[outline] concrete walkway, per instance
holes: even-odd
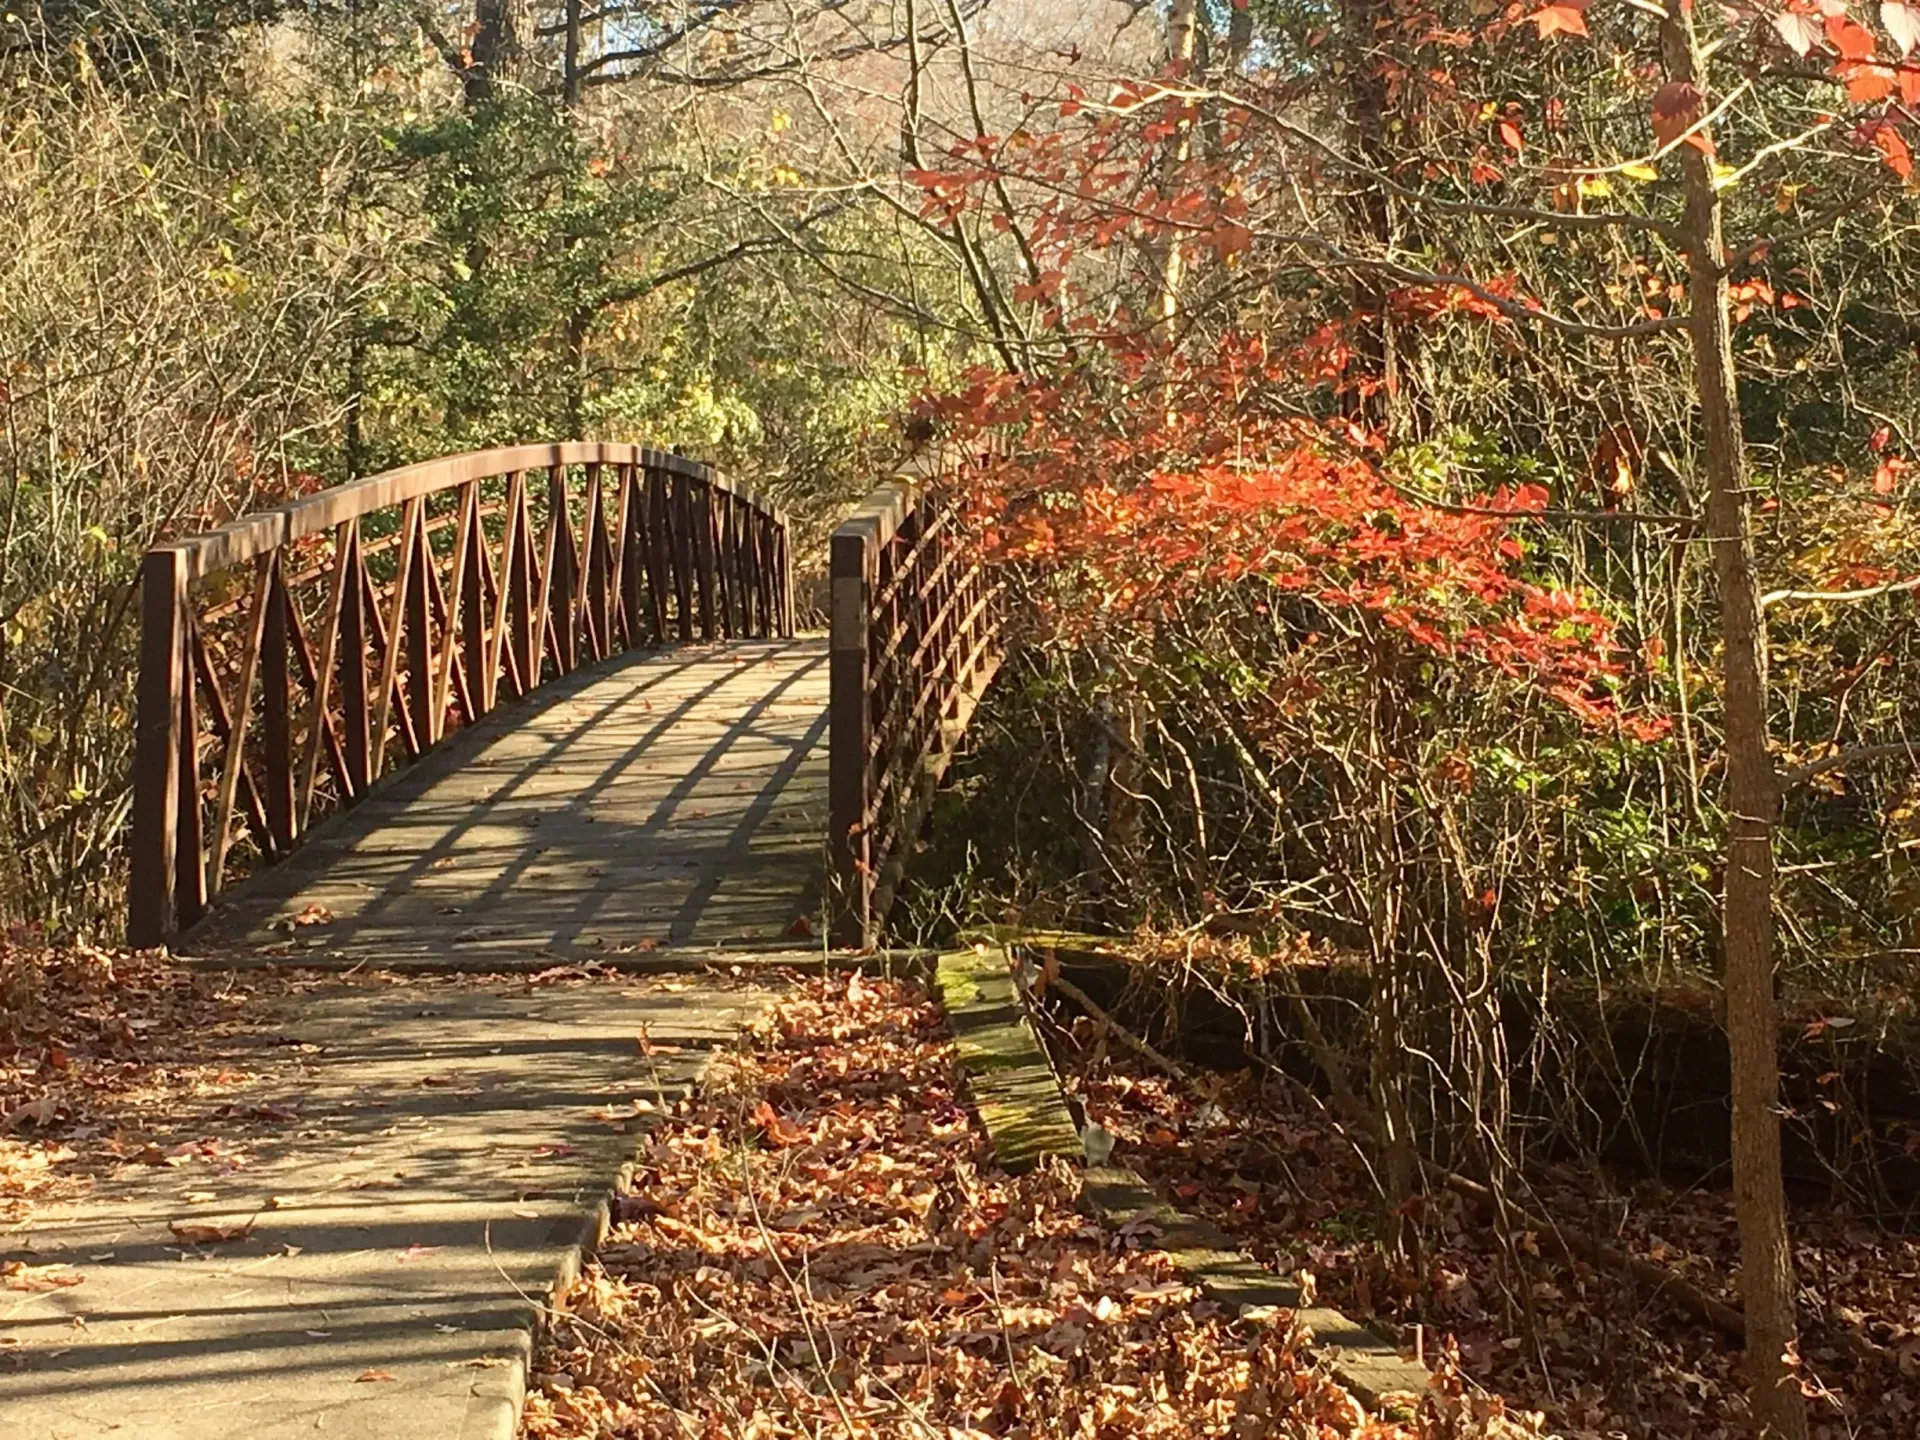
[[[340,983],[288,997],[282,1014],[235,1045],[236,1085],[200,1105],[201,1136],[120,1168],[82,1202],[38,1211],[24,1229],[0,1234],[0,1257],[24,1263],[0,1287],[0,1435],[7,1440],[254,1440],[313,1435],[371,1440],[489,1440],[514,1434],[537,1310],[645,1126],[693,1082],[707,1057],[766,1002],[767,989],[715,978],[626,978],[559,984],[464,980]]]

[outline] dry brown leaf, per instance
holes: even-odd
[[[244,1222],[226,1224],[181,1220],[169,1221],[169,1229],[174,1236],[188,1244],[205,1245],[229,1242],[246,1238],[252,1233],[256,1217],[251,1217]]]

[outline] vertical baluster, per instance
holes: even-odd
[[[743,570],[746,577],[747,633],[763,638],[767,632],[762,610],[765,591],[761,567],[761,531],[758,506],[748,505],[743,508],[741,519],[743,554]]]
[[[761,622],[764,634],[770,637],[779,633],[778,603],[779,597],[776,540],[777,523],[770,515],[755,516],[756,549],[760,572],[760,584]]]
[[[281,550],[273,551],[268,569],[266,610],[260,666],[262,698],[262,728],[261,735],[265,809],[275,857],[291,852],[294,829],[294,773],[292,743],[289,650],[288,596]]]
[[[869,911],[872,897],[871,836],[866,820],[871,798],[868,756],[871,744],[869,612],[875,555],[870,531],[845,527],[832,538],[830,556],[831,584],[829,792],[829,848],[834,887],[829,937],[836,946],[858,948],[868,943]]]
[[[404,697],[405,714],[410,718],[414,742],[406,747],[414,759],[438,739],[440,719],[434,708],[433,659],[430,600],[427,592],[432,575],[433,559],[427,523],[428,513],[423,499],[413,533],[415,548],[409,568],[409,582],[405,588],[405,631],[407,682]]]
[[[183,931],[203,917],[207,906],[203,857],[204,845],[196,681],[190,659],[182,657],[179,684],[178,776],[176,794],[177,833],[174,864],[174,926]],[[195,623],[190,610],[184,616],[189,647],[192,643]]]
[[[478,482],[470,481],[460,486],[456,496],[456,534],[449,556],[449,583],[444,592],[429,542],[423,568],[428,584],[429,609],[439,637],[439,646],[432,659],[429,744],[437,743],[447,732],[449,711],[456,702],[467,724],[474,716],[472,685],[461,652],[462,640],[460,624],[461,605],[466,591],[467,567],[465,562],[473,526],[477,523]]]
[[[476,702],[483,713],[490,712],[498,702],[502,639],[506,620],[506,547],[509,541],[510,511],[503,510],[500,552],[496,555],[491,549],[484,525],[476,526],[476,563],[482,587],[476,618],[480,636],[480,652],[476,663],[480,692]]]
[[[549,470],[547,542],[542,584],[548,643],[559,675],[571,673],[577,662],[575,611],[573,605],[576,580],[576,552],[566,485],[566,465],[554,464]]]
[[[638,571],[635,535],[638,525],[634,466],[620,463],[615,469],[617,493],[611,570],[613,594],[609,645],[616,651],[635,647],[640,632]]]
[[[664,645],[668,638],[668,598],[671,587],[671,529],[666,478],[659,470],[650,468],[645,471],[646,503],[646,532],[643,556],[647,571],[649,615],[652,629],[651,643]]]
[[[374,605],[376,636],[382,651],[380,679],[375,698],[375,710],[369,766],[370,782],[378,780],[383,771],[396,687],[399,682],[399,669],[411,576],[416,550],[415,532],[424,522],[424,501],[417,497],[403,504],[401,537],[396,550],[396,571],[389,599],[390,618],[382,625]],[[401,719],[404,741],[409,728],[403,705]]]
[[[693,483],[688,508],[693,560],[696,570],[702,638],[709,642],[718,638],[715,608],[716,577],[714,572],[712,496],[712,487],[703,481]]]
[[[183,689],[190,698],[192,681],[187,658],[188,574],[186,553],[174,548],[156,548],[142,559],[141,640],[137,685],[134,778],[127,931],[130,944],[140,947],[159,945],[179,924],[174,880],[179,854],[181,811],[189,798],[197,805],[197,785],[191,798],[181,794],[182,754],[194,748],[194,732],[184,728]]]
[[[932,641],[935,681],[941,692],[936,714],[942,720],[952,718],[957,712],[959,652],[956,641],[960,621],[958,591],[962,558],[954,549],[958,514],[950,506],[942,512],[943,525],[932,561],[942,577],[928,601],[938,619],[936,638]]]
[[[487,644],[486,625],[490,571],[485,548],[485,529],[478,481],[471,484],[471,519],[456,561],[461,570],[453,588],[465,597],[458,615],[459,638],[468,694],[467,723],[472,723],[490,710],[494,699]]]
[[[595,661],[605,659],[614,649],[611,626],[612,565],[606,529],[606,512],[602,484],[602,466],[596,462],[586,465],[587,495],[581,543],[581,561],[577,604],[587,644],[587,652]]]
[[[730,638],[729,599],[725,559],[724,517],[727,494],[711,481],[705,488],[708,546],[707,567],[711,574],[711,592],[714,614],[711,630],[713,638]]]
[[[311,700],[296,791],[295,834],[303,833],[309,828],[323,737],[331,748],[339,744],[333,739],[330,703],[348,587],[352,580],[349,535],[353,522],[349,521],[336,526],[334,540],[334,564],[327,601],[320,653],[314,668],[311,687]],[[334,755],[343,790],[350,790],[345,754]],[[339,797],[343,806],[349,801],[349,793]]]
[[[692,483],[684,474],[671,474],[672,550],[675,596],[678,608],[677,625],[680,641],[691,642],[694,637],[693,608],[693,509],[691,495]]]
[[[790,529],[783,521],[776,527],[777,579],[777,592],[780,602],[779,635],[789,638],[794,632],[794,581],[791,556]]]
[[[750,635],[753,629],[750,605],[750,586],[745,541],[747,530],[744,500],[730,492],[726,498],[725,510],[731,593],[730,614],[736,637]]]
[[[356,800],[365,794],[371,783],[370,706],[366,669],[369,637],[368,612],[365,602],[367,580],[358,519],[342,524],[344,555],[342,579],[346,587],[341,603],[339,671],[347,773],[351,798]]]
[[[244,769],[244,747],[252,709],[252,693],[262,650],[277,551],[261,555],[257,562],[255,588],[234,699],[229,708],[229,722],[220,785],[217,793],[213,832],[207,855],[206,891],[209,897],[217,896],[223,887],[225,862],[230,843],[233,816]]]
[[[510,698],[520,698],[531,688],[537,676],[538,653],[534,633],[533,585],[529,513],[524,472],[515,471],[509,477],[509,490],[502,546],[502,579],[497,607],[489,671],[497,682],[504,676]]]

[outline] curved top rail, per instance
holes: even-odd
[[[633,444],[602,442],[566,442],[521,445],[469,452],[388,470],[332,487],[267,510],[255,512],[199,534],[162,543],[154,548],[182,552],[190,581],[211,575],[271,550],[380,509],[477,480],[546,467],[580,464],[631,465],[695,480],[732,494],[782,525],[787,518],[769,497],[751,485],[722,478],[710,466],[667,451]]]

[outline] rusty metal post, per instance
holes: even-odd
[[[831,589],[829,757],[829,852],[831,903],[830,940],[838,948],[862,948],[870,943],[871,905],[874,880],[867,820],[870,792],[871,713],[869,706],[869,625],[875,558],[873,525],[854,519],[833,534],[830,555]]]
[[[186,554],[176,548],[160,547],[146,553],[141,569],[141,639],[136,694],[136,728],[127,935],[129,945],[148,948],[164,942],[177,928],[174,892],[179,832],[178,817],[182,800],[197,804],[197,796],[181,796],[181,749],[194,743],[192,734],[182,734],[183,686],[190,683],[187,661],[188,575]]]

